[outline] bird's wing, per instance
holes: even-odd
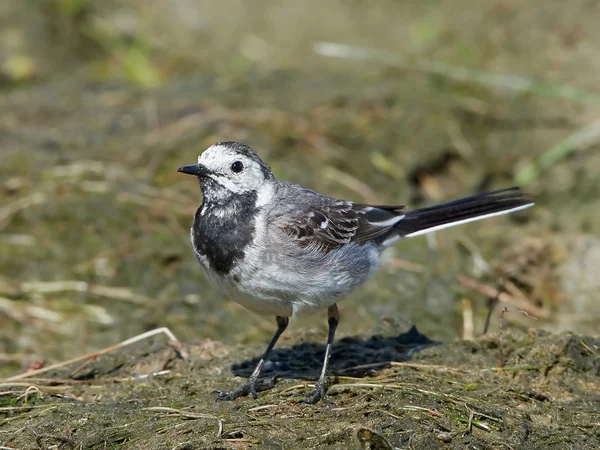
[[[392,231],[394,227],[404,216],[402,210],[403,206],[381,206],[358,204],[347,201],[328,199],[323,199],[322,204],[309,206],[287,215],[281,228],[295,239],[298,245],[306,247],[316,247],[323,251],[328,252],[350,242],[362,243],[379,238],[384,238]]]

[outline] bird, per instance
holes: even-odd
[[[453,226],[517,211],[535,205],[517,186],[474,195],[438,205],[409,210],[399,205],[370,205],[328,197],[297,184],[277,179],[270,168],[251,147],[242,142],[216,142],[200,154],[196,164],[179,167],[178,172],[194,176],[198,179],[203,199],[193,218],[190,234],[193,251],[206,277],[234,300],[255,313],[275,316],[277,330],[249,378],[237,389],[230,391],[216,391],[218,400],[232,400],[245,396],[258,397],[258,392],[272,386],[258,378],[276,343],[294,316],[327,310],[328,334],[322,369],[313,389],[301,402],[330,404],[327,394],[327,368],[339,319],[337,303],[373,276],[379,268],[384,250],[398,241]]]

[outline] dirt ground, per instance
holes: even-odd
[[[313,377],[317,376],[324,347],[312,343],[314,336],[294,335],[295,345],[276,350],[266,376],[276,377],[276,387],[260,393],[258,400],[247,398],[231,402],[216,402],[213,390],[233,387],[243,379],[231,377],[231,372],[244,377],[255,361],[243,359],[256,356],[261,348],[230,347],[208,339],[186,347],[191,361],[180,360],[173,349],[159,339],[99,357],[94,361],[70,366],[63,369],[2,384],[0,429],[5,448],[109,449],[114,448],[159,449],[241,449],[245,448],[376,449],[411,448],[415,449],[462,448],[495,449],[596,449],[600,442],[600,339],[566,333],[554,334],[536,331],[504,333],[500,353],[499,336],[441,344],[432,342],[414,328],[398,336],[344,337],[333,348],[330,399],[335,403],[330,407],[299,404],[296,394],[308,391]]]

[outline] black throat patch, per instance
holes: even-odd
[[[235,265],[238,260],[244,257],[245,250],[254,238],[255,224],[255,216],[258,211],[256,204],[257,196],[256,191],[241,195],[233,196],[228,204],[212,204],[205,201],[197,211],[194,219],[192,231],[195,251],[207,258],[211,269],[221,275],[227,275]]]

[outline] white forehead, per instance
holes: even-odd
[[[228,147],[221,145],[215,144],[208,148],[203,153],[198,156],[198,163],[201,163],[207,166],[215,167],[231,162],[236,159],[243,159],[244,157],[232,149]]]

